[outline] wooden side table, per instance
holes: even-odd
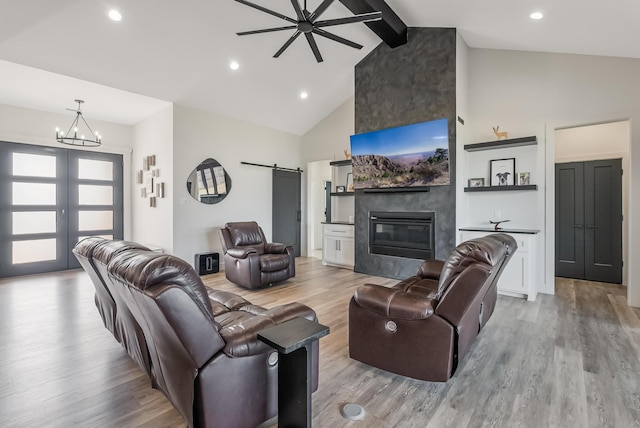
[[[258,339],[277,350],[279,354],[278,381],[278,428],[311,428],[312,363],[311,346],[313,342],[329,334],[330,330],[327,326],[302,318],[295,318],[276,326],[260,331],[257,335]]]

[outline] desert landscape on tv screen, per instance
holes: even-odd
[[[448,142],[448,119],[443,119],[437,120],[350,136],[351,142],[354,188],[358,189],[416,187],[450,185]]]

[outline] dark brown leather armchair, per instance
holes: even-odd
[[[447,381],[454,373],[458,365],[492,314],[497,300],[497,281],[505,266],[517,248],[515,240],[507,234],[493,234],[465,242],[459,244],[446,261],[430,260],[423,263],[416,275],[405,280],[390,288],[372,284],[359,287],[350,302],[349,313],[349,349],[350,357],[372,366],[398,374],[426,381]]]
[[[268,243],[262,230],[256,222],[236,222],[226,224],[224,228],[220,228],[220,237],[224,252],[225,270],[225,275],[228,280],[247,289],[254,289],[282,281],[295,276],[295,259],[294,250],[291,245],[276,243]]]
[[[315,311],[301,303],[291,303],[268,309],[252,304],[238,295],[205,287],[197,274],[188,263],[176,257],[135,248],[121,248],[128,245],[119,241],[106,241],[101,238],[87,238],[93,241],[78,243],[73,253],[87,260],[91,279],[107,282],[114,299],[117,314],[124,313],[130,314],[135,324],[123,324],[122,336],[137,336],[135,329],[139,327],[143,333],[144,350],[149,360],[150,375],[154,386],[162,391],[191,427],[255,427],[277,415],[278,368],[277,352],[257,339],[257,332],[296,317],[317,321]],[[92,265],[100,247],[108,251],[118,246],[106,268],[106,278],[92,274]],[[312,344],[312,389],[316,391],[318,383],[318,342]],[[96,247],[92,252],[83,251],[90,246]]]

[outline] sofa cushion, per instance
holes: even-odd
[[[289,266],[290,261],[288,255],[284,254],[266,254],[260,257],[260,272],[276,272],[285,269]]]

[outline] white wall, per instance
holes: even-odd
[[[23,143],[36,145],[74,149],[74,147],[61,144],[55,141],[55,127],[66,128],[71,124],[75,117],[75,113],[63,114],[58,114],[0,104],[0,140],[10,142]],[[133,137],[132,127],[106,122],[93,120],[89,117],[85,118],[93,129],[99,131],[103,136],[103,143],[102,147],[84,150],[118,154],[123,155],[124,169],[123,185],[124,195],[124,239],[131,239],[131,196],[130,192],[131,186],[131,176],[127,173],[131,168],[131,153]]]
[[[132,164],[130,175],[132,186],[132,214],[133,222],[132,235],[134,241],[147,245],[160,247],[167,253],[173,253],[173,196],[174,192],[173,179],[173,106],[171,105],[137,124],[133,129],[134,133]],[[165,192],[165,198],[156,198],[156,207],[150,207],[149,203],[150,199],[141,197],[141,191],[142,185],[136,182],[136,172],[143,169],[143,157],[155,155],[156,163],[155,167],[159,170],[159,181],[164,182]]]
[[[555,130],[555,163],[575,162],[622,158],[622,170],[629,172],[629,121],[619,121],[615,122]],[[622,224],[623,242],[622,254],[624,263],[623,268],[623,284],[628,284],[628,268],[630,264],[628,257],[628,243],[627,239],[629,228],[629,173],[622,175],[622,204],[623,220]]]
[[[330,160],[340,160],[345,159],[344,150],[350,151],[350,136],[354,134],[355,124],[355,97],[352,96],[302,137],[302,159],[306,162],[329,159]]]
[[[544,274],[545,282],[541,292],[554,292],[554,175],[555,129],[588,124],[630,119],[630,187],[629,196],[630,218],[640,211],[640,198],[633,198],[633,189],[640,189],[640,173],[634,170],[640,163],[640,127],[634,125],[634,118],[640,118],[640,86],[637,79],[640,74],[640,60],[632,59],[478,49],[470,49],[470,78],[468,134],[470,142],[494,139],[490,128],[499,124],[501,129],[509,131],[511,137],[538,135],[538,156],[537,181],[541,198],[538,209],[542,210],[541,225],[544,235]],[[629,267],[628,290],[629,303],[640,307],[640,263]],[[631,221],[629,225],[629,259],[640,253],[640,223]]]
[[[259,223],[269,240],[272,235],[272,169],[241,165],[241,161],[292,168],[303,167],[301,156],[301,138],[294,135],[174,104],[173,145],[174,168],[172,185],[174,190],[173,209],[173,254],[192,263],[195,253],[216,251],[222,253],[218,234],[219,228],[227,222],[238,221],[255,221]],[[213,158],[220,162],[232,179],[232,187],[227,197],[221,203],[210,205],[202,204],[191,197],[187,192],[186,181],[193,169],[206,158]],[[306,252],[306,225],[302,224],[302,250]],[[303,220],[306,214],[305,205],[303,201]],[[306,190],[303,177],[303,197]]]
[[[469,48],[460,33],[457,31],[456,50],[456,114],[466,122],[469,118],[468,117],[469,102],[468,98],[469,94]],[[463,192],[459,190],[465,178],[466,173],[465,169],[459,161],[461,153],[463,149],[464,142],[468,141],[468,132],[466,126],[457,121],[456,124],[456,151],[458,155],[456,165],[456,181],[457,185],[456,198],[456,230],[465,225],[461,222],[466,222],[466,218],[461,215],[468,212],[468,204]],[[460,236],[456,236],[456,243],[460,241]]]
[[[329,164],[330,160],[322,160],[307,163],[307,183],[308,209],[307,208],[308,217],[307,227],[308,251],[309,255],[314,250],[322,249],[323,242],[322,231],[322,223],[325,219],[324,210],[325,212],[325,202],[324,181],[331,181],[331,168]]]

